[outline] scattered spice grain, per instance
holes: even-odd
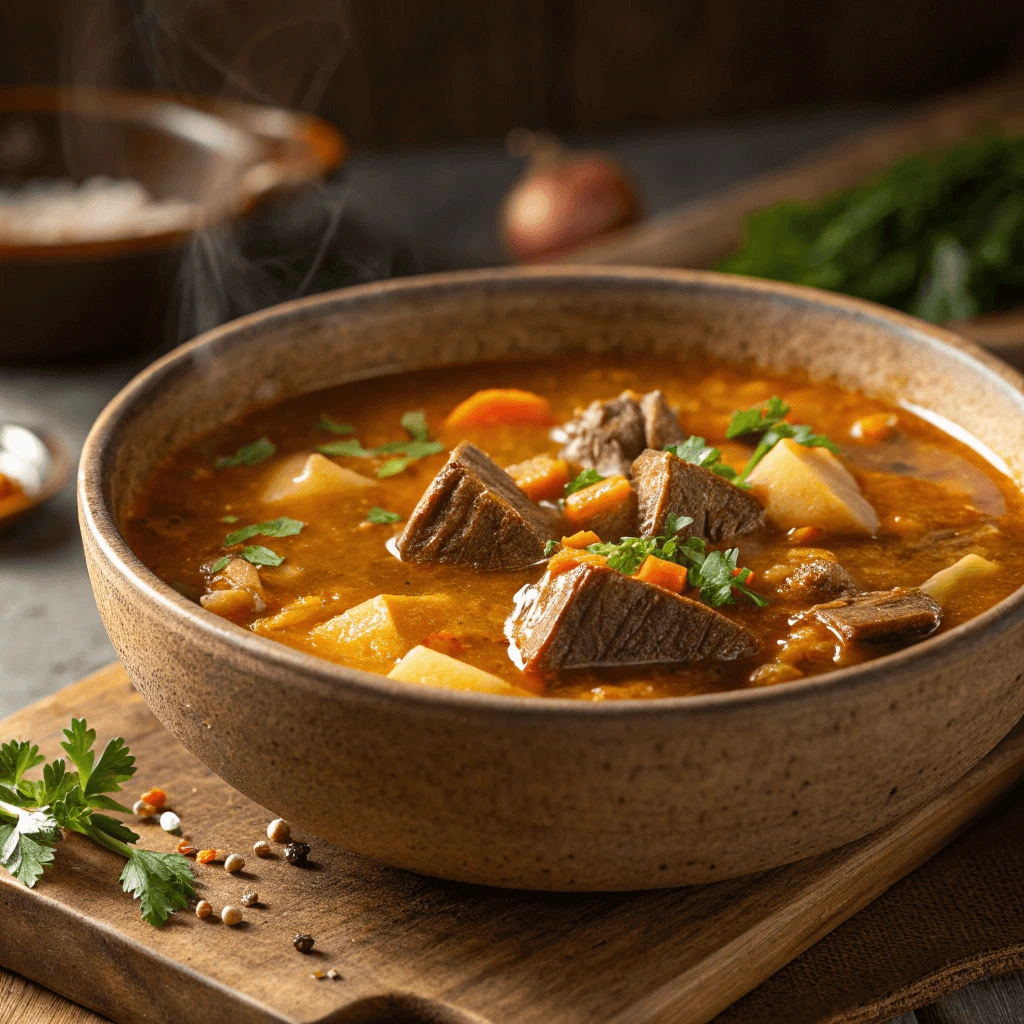
[[[221,920],[227,926],[232,927],[240,923],[243,917],[242,910],[238,907],[231,905],[226,905],[221,912]]]
[[[284,855],[289,864],[296,866],[305,866],[308,861],[308,856],[310,852],[310,846],[303,842],[296,841],[288,844],[285,848]]]
[[[224,869],[229,873],[233,874],[243,869],[245,865],[245,861],[243,857],[237,854],[231,854],[224,860]]]
[[[157,808],[141,799],[133,803],[133,813],[142,818],[148,818],[152,817],[156,814]]]
[[[259,896],[257,891],[251,888],[247,888],[241,893],[240,901],[243,907],[249,907],[255,905],[259,900]]]
[[[195,856],[198,852],[198,848],[191,843],[188,839],[183,839],[177,844],[176,851],[184,856]]]
[[[200,900],[197,904],[195,910],[196,916],[200,919],[205,919],[211,916],[213,909],[212,904],[206,900]]]
[[[171,832],[175,832],[179,829],[181,824],[180,817],[172,811],[164,811],[161,815],[159,821],[160,826],[164,831]]]
[[[272,849],[270,843],[265,840],[260,840],[254,843],[253,850],[257,857],[265,858],[272,855]]]
[[[284,844],[288,843],[290,838],[290,826],[288,822],[282,818],[278,818],[273,820],[267,827],[267,835],[270,840],[277,843]]]
[[[142,794],[141,800],[158,809],[164,807],[167,801],[167,795],[161,788],[153,788]]]
[[[314,945],[315,941],[311,935],[303,933],[295,935],[292,941],[295,949],[301,953],[307,953],[311,951]]]

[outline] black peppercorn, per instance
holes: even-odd
[[[284,855],[287,862],[295,866],[305,866],[310,852],[310,847],[307,843],[295,841],[285,846]]]
[[[293,939],[293,945],[298,952],[307,953],[311,951],[314,945],[314,938],[308,934],[296,934]]]

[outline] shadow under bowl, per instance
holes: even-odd
[[[625,890],[708,882],[777,866],[851,842],[909,812],[957,779],[993,748],[1024,712],[1024,589],[969,622],[904,651],[813,679],[764,688],[651,701],[588,703],[543,698],[515,699],[411,686],[332,664],[267,640],[205,611],[159,580],[129,550],[118,527],[151,467],[180,446],[251,408],[348,380],[469,361],[628,350],[660,353],[699,365],[703,354],[754,361],[774,371],[792,369],[932,410],[972,434],[1020,480],[1024,474],[1024,399],[1018,374],[939,328],[872,304],[799,287],[692,271],[561,267],[461,273],[370,285],[287,304],[226,325],[173,352],[137,377],[102,413],[85,446],[79,482],[80,515],[89,567],[100,612],[120,658],[154,713],[187,748],[238,790],[305,830],[388,864],[456,880],[530,889]]]

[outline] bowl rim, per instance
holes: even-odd
[[[645,700],[585,701],[547,696],[517,697],[409,685],[308,654],[252,632],[200,607],[163,581],[136,556],[122,536],[105,499],[102,470],[120,422],[132,412],[137,402],[190,362],[195,353],[234,339],[238,345],[249,344],[254,326],[286,323],[316,310],[375,303],[397,294],[448,297],[464,289],[478,294],[483,286],[600,283],[663,287],[711,285],[720,290],[780,297],[801,305],[836,311],[911,334],[931,348],[951,349],[973,370],[1014,395],[1024,419],[1024,377],[974,344],[942,328],[878,304],[809,287],[703,270],[567,265],[451,271],[362,284],[282,303],[223,324],[176,348],[141,371],[114,396],[94,422],[82,449],[77,488],[82,531],[96,544],[110,566],[137,592],[207,648],[226,644],[239,654],[290,675],[290,682],[310,690],[323,699],[334,699],[345,690],[351,696],[414,705],[422,709],[475,711],[523,720],[554,716],[619,720],[655,714],[719,714],[816,697],[827,700],[850,689],[878,685],[895,672],[938,670],[952,647],[963,653],[985,645],[1002,632],[1024,622],[1024,585],[968,621],[902,650],[824,674],[772,685]]]
[[[297,181],[318,181],[337,171],[349,153],[347,139],[333,124],[308,113],[182,93],[52,85],[0,85],[0,113],[48,114],[87,113],[169,129],[160,123],[170,115],[190,123],[193,143],[208,150],[232,151],[235,157],[248,163],[250,169],[270,163],[268,142],[283,139],[255,127],[270,114],[288,118],[291,131],[288,140],[296,151],[286,163],[282,158],[276,162]],[[278,184],[275,180],[261,189],[245,191],[206,207],[200,224],[145,234],[77,241],[18,243],[0,241],[0,262],[46,263],[51,261],[113,258],[170,249],[183,245],[196,234],[248,213],[263,202]],[[210,140],[217,135],[224,139],[220,146]]]

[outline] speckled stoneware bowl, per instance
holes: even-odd
[[[619,349],[750,357],[775,370],[793,367],[933,410],[980,439],[1018,480],[1024,478],[1024,398],[1020,376],[949,333],[882,307],[809,289],[700,272],[591,268],[539,269],[451,274],[371,285],[288,304],[226,325],[167,355],[128,385],[99,418],[84,447],[79,488],[85,548],[99,609],[119,656],[157,717],[187,748],[236,788],[302,829],[392,865],[449,878],[503,886],[567,890],[618,890],[706,882],[780,865],[857,839],[912,809],[962,775],[996,744],[1024,712],[1024,589],[968,623],[897,654],[825,676],[766,688],[654,701],[590,703],[477,695],[408,685],[322,661],[246,631],[188,601],[150,572],[127,547],[119,528],[126,506],[154,463],[188,440],[251,407],[356,378],[471,360]]]

